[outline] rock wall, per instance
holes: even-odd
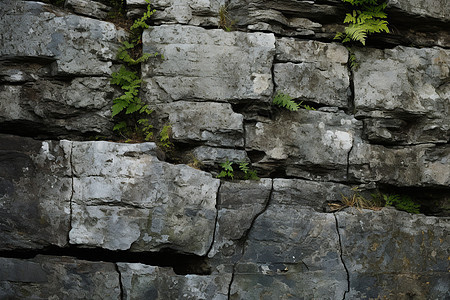
[[[155,112],[151,115],[156,128],[171,123],[174,150],[166,153],[154,142],[130,144],[93,140],[95,136],[114,141],[110,108],[119,91],[109,83],[111,73],[120,67],[115,53],[129,34],[111,19],[111,1],[66,0],[63,7],[32,1],[0,0],[0,279],[0,299],[444,299],[449,298],[450,200],[450,66],[450,9],[445,0],[422,1],[390,0],[387,8],[392,33],[370,37],[365,48],[352,48],[360,67],[349,69],[349,49],[332,41],[335,31],[341,29],[346,7],[339,1],[185,0],[153,0],[152,26],[142,36],[144,52],[165,54],[141,65],[141,97]],[[354,186],[367,196],[375,191],[413,196],[422,207],[419,215],[388,208],[373,210],[349,208],[332,212],[327,205],[354,195]],[[219,165],[225,161],[249,161],[261,180],[218,180]],[[292,112],[272,105],[272,99],[280,91],[317,109]],[[130,18],[142,15],[148,4],[143,0],[126,0],[126,13]],[[225,5],[235,31],[218,30],[219,11]]]

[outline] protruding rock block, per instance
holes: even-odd
[[[347,49],[341,45],[329,43],[330,44],[313,41],[303,41],[284,38],[276,40],[277,52],[276,59],[278,63],[274,64],[274,80],[277,91],[287,94],[293,98],[298,98],[304,101],[309,101],[329,106],[342,107],[348,107],[351,92],[350,87],[349,72],[347,67],[348,55]]]
[[[285,167],[286,175],[311,179],[341,181],[347,181],[347,159],[355,137],[359,132],[361,125],[359,121],[341,112],[337,114],[318,111],[310,111],[302,109],[296,112],[289,112],[285,111],[273,122],[259,122],[246,126],[246,151],[258,151],[263,153],[262,158],[252,165],[268,171]]]
[[[143,68],[143,76],[146,80],[147,89],[151,94],[144,97],[149,103],[168,102],[173,100],[228,101],[257,100],[263,103],[268,103],[273,92],[272,74],[271,70],[275,48],[275,38],[273,34],[261,33],[227,32],[220,29],[207,30],[199,27],[175,25],[162,25],[145,31],[143,35],[144,52],[153,53],[157,52],[164,55],[164,59],[155,58],[146,63]]]
[[[154,156],[155,144],[149,143],[131,145],[102,142],[74,142],[72,158],[74,173],[74,190],[72,202],[72,228],[70,232],[70,243],[86,247],[100,247],[112,250],[155,251],[166,248],[204,256],[212,243],[216,217],[216,201],[219,184],[219,180],[212,178],[210,174],[182,165],[173,165],[160,161]]]

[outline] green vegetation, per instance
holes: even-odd
[[[171,148],[173,145],[173,144],[170,140],[170,138],[172,126],[170,125],[171,124],[163,126],[163,127],[159,135],[160,136],[159,140],[159,144],[162,148],[167,150]]]
[[[345,28],[344,32],[338,32],[335,37],[335,39],[339,40],[343,43],[354,41],[360,42],[361,44],[365,45],[367,37],[372,34],[384,32],[389,33],[388,23],[385,19],[388,17],[384,11],[387,5],[385,0],[340,0],[346,3],[348,3],[354,7],[351,13],[347,13],[343,23],[348,24]]]
[[[377,199],[381,199],[385,202],[385,206],[392,206],[399,210],[405,211],[411,213],[417,214],[421,211],[419,211],[420,205],[415,203],[411,198],[411,197],[405,195],[391,194],[384,194],[380,193],[378,194],[372,195],[373,197]]]
[[[152,111],[138,96],[142,81],[138,75],[138,70],[135,66],[146,61],[151,57],[157,56],[158,53],[149,54],[145,52],[142,56],[138,57],[138,52],[137,46],[142,43],[141,38],[143,30],[149,27],[146,22],[154,12],[148,4],[147,11],[142,18],[136,19],[130,29],[130,39],[122,43],[122,47],[120,47],[116,57],[124,63],[120,69],[112,74],[111,83],[121,88],[123,94],[113,100],[112,113],[112,118],[120,119],[116,124],[112,130],[117,131],[127,140],[142,140],[149,141],[153,135],[152,128],[154,127],[150,124],[149,117]],[[123,5],[122,0],[115,1],[117,5]],[[149,0],[145,1],[150,4]]]
[[[281,107],[283,107],[291,111],[296,111],[300,108],[303,108],[309,110],[315,110],[314,108],[307,105],[302,105],[303,101],[299,102],[301,103],[297,103],[293,100],[294,99],[287,94],[286,94],[279,92],[274,96],[273,103]]]
[[[249,163],[245,162],[239,162],[239,172],[236,177],[240,179],[249,180],[258,180],[260,179],[257,175],[256,171],[249,168]],[[228,160],[227,161],[221,164],[220,165],[222,169],[217,178],[223,178],[234,179],[235,175],[235,171],[233,168],[233,163]]]
[[[228,6],[226,5],[222,5],[220,8],[218,13],[219,17],[219,21],[218,23],[219,27],[228,32],[232,31],[234,26],[236,22],[229,17],[228,8]]]

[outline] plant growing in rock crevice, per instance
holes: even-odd
[[[235,171],[233,168],[233,163],[228,160],[227,161],[221,164],[220,165],[222,169],[217,178],[232,179],[232,180],[236,177],[240,179],[247,180],[257,180],[261,179],[257,176],[257,171],[249,169],[249,163],[243,161],[238,163],[239,170],[235,175]]]
[[[117,58],[124,63],[117,72],[112,72],[111,84],[119,86],[124,93],[113,100],[112,113],[112,118],[120,119],[112,129],[118,132],[127,139],[141,139],[148,141],[152,138],[153,132],[152,133],[153,126],[150,124],[149,117],[152,111],[138,96],[142,81],[138,75],[138,71],[137,66],[141,63],[146,61],[151,57],[157,56],[159,53],[145,53],[141,56],[138,55],[139,51],[135,48],[142,43],[141,38],[143,30],[148,28],[149,26],[146,22],[154,12],[150,6],[150,2],[146,0],[148,4],[147,11],[144,16],[136,20],[130,28],[130,37],[128,41],[124,41],[118,51]],[[126,116],[132,115],[131,118]]]
[[[300,108],[303,108],[307,110],[314,110],[316,109],[308,105],[303,105],[303,100],[298,103],[293,100],[294,99],[287,94],[286,94],[279,92],[278,92],[273,99],[273,104],[277,105],[278,106],[283,107],[291,111],[296,111]]]

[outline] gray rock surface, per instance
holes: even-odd
[[[429,17],[439,19],[443,21],[450,21],[450,8],[446,0],[429,0],[425,1],[419,0],[388,0],[388,7],[399,9],[409,14],[419,15],[423,17]]]
[[[65,7],[73,10],[77,14],[84,15],[89,17],[93,17],[99,19],[106,19],[111,8],[110,6],[97,2],[99,1],[76,0],[66,0],[65,3]]]
[[[222,163],[226,161],[235,162],[242,162],[249,161],[247,154],[244,150],[240,150],[221,148],[211,147],[205,146],[201,146],[195,148],[192,152],[193,156],[200,161],[203,165],[208,166],[217,166]]]
[[[213,257],[218,254],[223,257],[230,257],[237,254],[238,241],[242,239],[251,227],[253,221],[258,214],[262,213],[268,203],[272,187],[272,179],[262,179],[259,181],[226,182],[221,183],[219,191],[218,214],[215,238],[214,242],[208,256]]]
[[[103,299],[120,299],[120,287],[119,276],[113,263],[83,261],[73,258],[60,256],[60,257],[38,255],[35,259],[0,258],[0,297],[2,299],[94,299],[98,300]]]
[[[385,209],[376,212],[365,210],[361,212],[355,209],[335,213],[342,242],[342,258],[348,270],[350,283],[350,291],[345,297],[351,299],[381,298],[385,297],[399,299],[413,298],[418,299],[447,299],[450,295],[450,275],[448,271],[448,250],[450,246],[450,239],[449,235],[450,223],[448,218],[437,218],[420,215],[413,215],[391,209]]]
[[[355,136],[358,132],[361,125],[359,121],[341,112],[337,114],[315,111],[301,110],[294,112],[284,111],[272,122],[259,122],[246,126],[246,151],[262,151],[264,154],[260,160],[253,163],[253,166],[269,171],[275,168],[285,168],[286,175],[311,179],[341,181],[347,181],[347,158],[352,147]]]
[[[193,275],[177,275],[169,268],[164,268],[151,266],[135,263],[118,263],[118,269],[121,275],[121,281],[123,285],[123,299],[129,300],[148,299],[159,299],[163,300],[170,299],[198,299],[227,300],[228,288],[231,279],[231,274],[209,275],[205,276]]]
[[[108,77],[95,77],[93,78],[76,78],[68,82],[58,81],[37,80],[25,85],[8,85],[0,86],[0,123],[7,124],[4,126],[14,126],[9,124],[24,124],[21,126],[30,126],[26,124],[35,124],[37,128],[30,129],[61,137],[72,136],[76,133],[87,135],[110,135],[113,125],[111,119],[111,102],[115,90],[110,86]]]
[[[295,299],[342,299],[347,288],[347,275],[340,257],[340,245],[334,216],[330,214],[317,213],[311,209],[300,207],[294,203],[288,204],[270,204],[267,210],[256,219],[248,238],[242,259],[238,262],[230,292],[231,299],[258,299],[262,297],[267,297],[271,299],[285,299],[289,296]]]
[[[367,132],[371,141],[380,142],[420,143],[435,142],[446,143],[450,136],[450,85],[448,81],[450,74],[448,63],[450,55],[450,51],[438,48],[428,49],[419,49],[399,46],[393,49],[380,50],[370,49],[359,51],[356,55],[360,65],[354,73],[355,99],[355,108],[357,116],[375,118],[377,119],[367,121]]]
[[[70,164],[71,146],[68,141],[54,142],[41,142],[26,138],[4,135],[0,135],[0,251],[19,249],[37,249],[52,245],[61,246],[67,246],[67,239],[70,223],[70,202],[72,191],[71,168]]]
[[[324,43],[313,41],[301,41],[292,39],[282,38],[277,40],[276,46],[277,50],[276,60],[284,63],[278,63],[274,64],[274,80],[277,91],[287,94],[294,98],[299,98],[304,101],[309,101],[330,106],[343,107],[347,107],[350,95],[350,87],[349,74],[347,66],[348,56],[348,51],[342,45]]]
[[[446,188],[450,185],[450,147],[446,145],[438,146],[431,144],[427,144],[401,148],[394,148],[357,142],[350,153],[349,158],[349,171],[350,177],[365,182],[372,181],[400,186],[414,186],[427,187],[440,186]]]
[[[210,146],[235,147],[244,147],[244,139],[243,116],[233,112],[231,105],[227,103],[199,102],[178,101],[160,106],[160,109],[163,113],[168,115],[168,120],[172,127],[172,138],[174,141],[187,143],[192,142],[200,142]]]
[[[111,74],[112,59],[114,61],[120,41],[125,40],[126,34],[124,30],[117,30],[114,24],[93,19],[65,13],[51,6],[39,2],[6,0],[2,2],[3,9],[0,13],[0,28],[2,28],[0,55],[5,59],[13,60],[26,58],[40,60],[51,61],[52,75],[107,75]]]
[[[167,248],[204,256],[212,243],[216,217],[216,202],[219,180],[212,178],[210,174],[182,165],[173,165],[159,161],[153,155],[156,145],[149,143],[131,145],[102,142],[73,142],[72,162],[74,173],[74,190],[72,202],[72,225],[69,235],[71,244],[87,247],[100,247],[113,250],[156,251]]]
[[[272,95],[273,88],[271,67],[275,50],[275,38],[273,34],[259,33],[227,32],[219,29],[207,30],[199,27],[175,25],[162,25],[145,31],[143,36],[144,52],[153,53],[162,53],[165,59],[152,59],[143,66],[143,75],[145,79],[146,91],[151,91],[144,97],[148,103],[167,102],[174,100],[206,100],[223,101],[257,100],[267,103]]]

